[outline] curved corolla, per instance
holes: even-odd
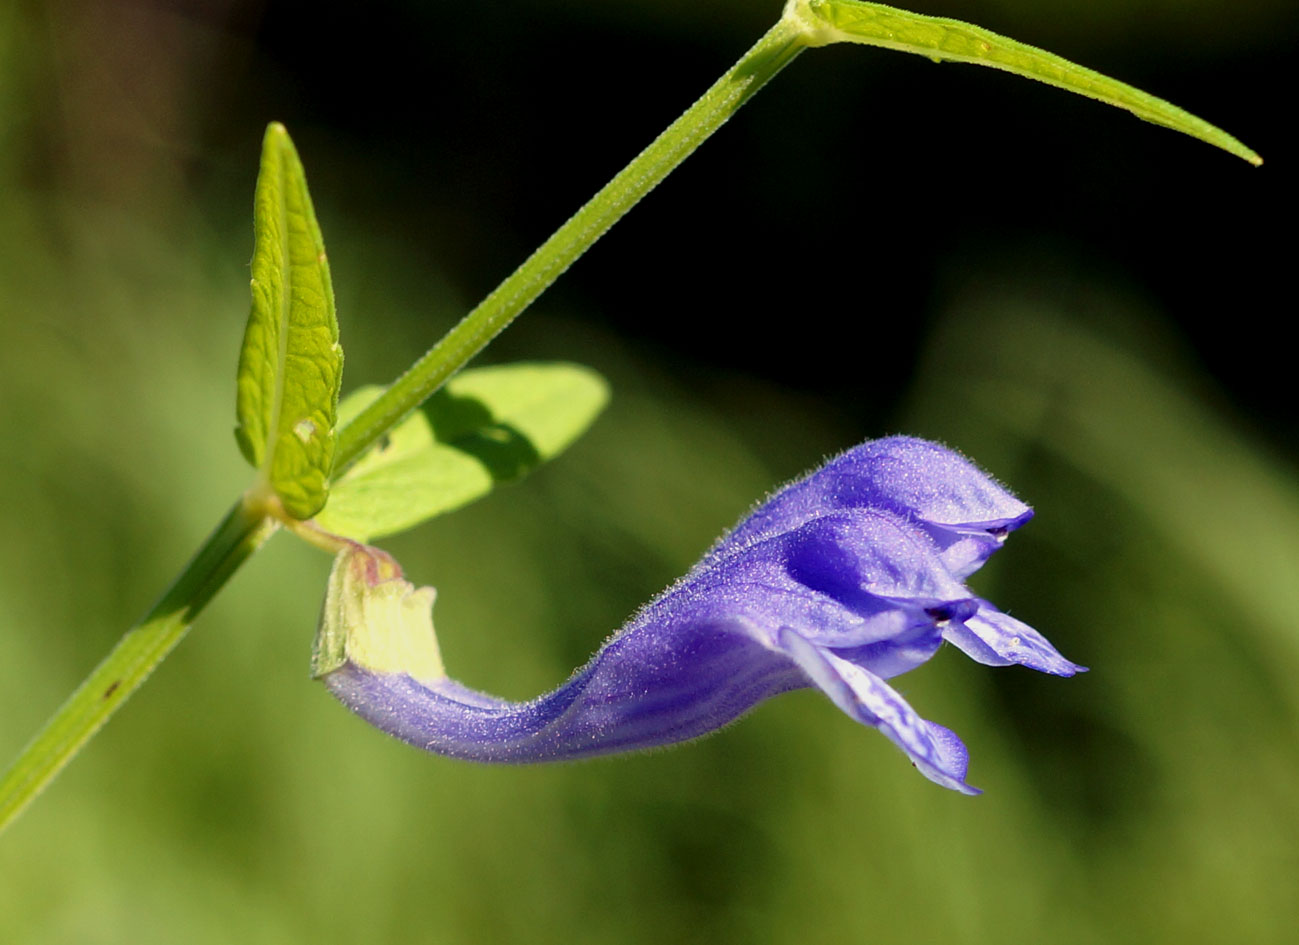
[[[335,563],[317,641],[314,671],[343,703],[375,726],[422,749],[480,762],[520,763],[572,759],[670,744],[706,734],[734,720],[764,699],[794,689],[817,686],[850,716],[885,733],[930,780],[966,793],[967,750],[952,732],[920,717],[886,681],[922,664],[947,640],[985,665],[1019,664],[1064,677],[1080,671],[1036,631],[977,597],[962,583],[1033,511],[961,456],[935,443],[897,436],[857,446],[774,494],[723,537],[685,577],[648,604],[560,688],[531,702],[513,703],[474,691],[445,676],[432,628],[432,588],[414,589],[387,554],[358,544],[341,553]]]

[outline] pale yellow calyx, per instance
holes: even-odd
[[[333,564],[313,654],[313,676],[322,677],[349,663],[364,671],[382,674],[405,674],[421,682],[432,683],[446,676],[433,626],[432,609],[436,594],[434,587],[416,588],[402,577],[399,565],[383,551],[354,543],[339,553]]]

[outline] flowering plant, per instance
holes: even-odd
[[[413,366],[383,391],[358,391],[340,405],[343,360],[328,260],[301,163],[283,125],[271,124],[266,132],[254,203],[253,299],[237,373],[237,439],[256,476],[161,598],[56,712],[0,779],[0,828],[12,821],[166,657],[209,601],[273,533],[283,529],[338,554],[316,653],[316,670],[343,699],[393,733],[449,754],[504,762],[564,757],[678,741],[710,731],[775,693],[815,684],[851,715],[886,732],[929,778],[965,791],[965,749],[951,732],[918,717],[885,681],[926,661],[946,639],[982,663],[1023,665],[1064,676],[1079,671],[1034,631],[971,593],[962,583],[1031,511],[973,466],[945,448],[901,437],[864,444],[774,496],[719,542],[683,580],[649,605],[575,677],[550,696],[518,707],[471,692],[446,678],[426,621],[433,592],[409,587],[392,559],[362,543],[461,506],[562,451],[597,415],[607,395],[601,381],[573,365],[521,365],[460,373],[465,365],[623,215],[784,67],[805,50],[836,43],[864,44],[996,68],[1086,95],[1209,142],[1257,165],[1258,155],[1221,130],[1158,98],[1025,44],[955,20],[924,16],[861,0],[788,0],[778,21],[742,58]]]

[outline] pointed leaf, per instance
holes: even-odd
[[[795,9],[801,7],[801,18],[815,45],[851,42],[916,53],[934,59],[973,63],[1012,72],[1129,110],[1139,118],[1177,130],[1205,141],[1259,166],[1263,159],[1229,134],[1168,102],[1045,51],[960,21],[916,14],[881,4],[850,0],[795,0]]]
[[[306,520],[324,506],[335,447],[335,415],[342,370],[342,357],[327,258],[300,161],[284,126],[273,122],[266,131],[255,197],[254,218],[255,243],[252,264],[252,305],[240,357],[237,387],[237,438],[244,456],[256,467],[292,517]]]
[[[466,370],[452,379],[418,411],[393,429],[387,437],[333,485],[329,501],[315,521],[328,532],[363,541],[408,529],[430,518],[455,509],[487,494],[497,484],[518,478],[560,453],[590,425],[608,401],[607,385],[594,371],[572,363],[525,363]],[[339,405],[340,420],[345,423],[382,394],[379,387],[366,387],[353,392]]]

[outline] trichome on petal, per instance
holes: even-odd
[[[718,542],[686,577],[654,599],[561,687],[530,702],[514,703],[471,690],[445,675],[432,628],[432,588],[414,589],[387,554],[362,545],[350,545],[335,561],[317,641],[314,672],[344,704],[377,727],[422,749],[473,761],[517,763],[572,759],[675,743],[713,732],[773,695],[816,686],[848,715],[885,733],[930,780],[968,794],[966,749],[954,733],[920,717],[886,681],[927,661],[946,639],[980,662],[993,665],[1019,664],[1065,677],[1083,669],[1063,657],[1036,631],[976,596],[962,583],[1033,511],[957,453],[927,441],[897,437],[863,443],[775,493]]]

